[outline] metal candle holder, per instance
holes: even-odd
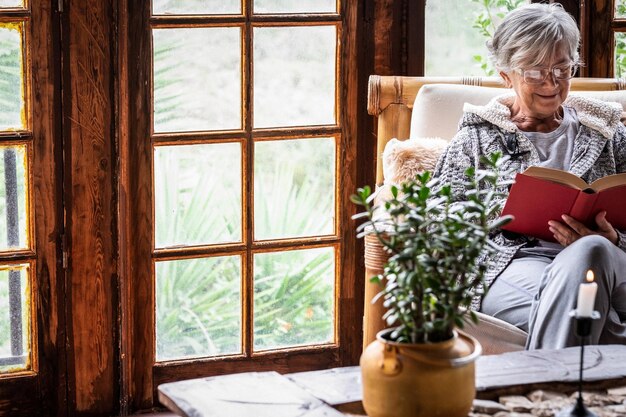
[[[576,333],[580,341],[580,363],[579,372],[578,397],[574,406],[566,408],[557,414],[556,417],[597,417],[597,415],[586,408],[583,401],[582,392],[583,371],[584,351],[585,342],[591,333],[592,320],[596,320],[600,318],[600,315],[598,311],[593,311],[592,315],[583,317],[579,316],[577,310],[572,310],[568,316],[575,318],[576,322]]]

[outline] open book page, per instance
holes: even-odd
[[[620,173],[622,174],[617,174],[604,177],[597,180],[590,184],[590,189],[591,187],[595,192],[621,185],[626,185],[626,173]]]
[[[536,166],[532,166],[525,170],[522,174],[543,179],[557,183],[570,186],[570,187],[582,190],[583,189],[589,188],[589,185],[579,177],[566,171]]]
[[[626,185],[626,173],[611,175],[599,179],[590,184],[588,184],[582,179],[575,175],[565,171],[537,166],[532,166],[523,172],[523,174],[542,179],[569,186],[580,190],[591,189],[597,192],[602,190],[621,185]]]

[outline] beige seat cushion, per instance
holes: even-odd
[[[452,84],[428,84],[421,87],[415,99],[412,113],[410,133],[410,138],[429,137],[440,137],[449,140],[455,135],[461,118],[464,103],[479,105],[487,104],[493,97],[513,91],[509,89],[471,86]],[[581,91],[571,92],[570,95],[578,95],[596,98],[605,101],[618,102],[626,110],[626,90],[620,91]]]

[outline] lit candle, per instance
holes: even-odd
[[[594,309],[595,300],[597,289],[597,285],[594,281],[594,275],[592,270],[588,270],[586,277],[587,283],[581,283],[579,287],[578,297],[577,302],[577,313],[578,317],[591,317]]]

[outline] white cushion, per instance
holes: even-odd
[[[511,91],[510,89],[472,86],[457,84],[428,84],[421,87],[417,95],[414,103],[411,121],[410,138],[429,137],[439,137],[449,140],[456,134],[461,117],[464,103],[468,103],[476,105],[485,105],[494,97]],[[570,95],[577,95],[591,97],[606,101],[617,102],[626,110],[626,90],[619,91],[581,91],[571,92]]]
[[[494,97],[506,93],[509,89],[470,86],[457,84],[428,84],[421,87],[416,97],[413,108],[410,131],[410,138],[427,137],[439,137],[449,140],[456,134],[461,117],[464,103],[470,103],[476,105],[485,105]]]

